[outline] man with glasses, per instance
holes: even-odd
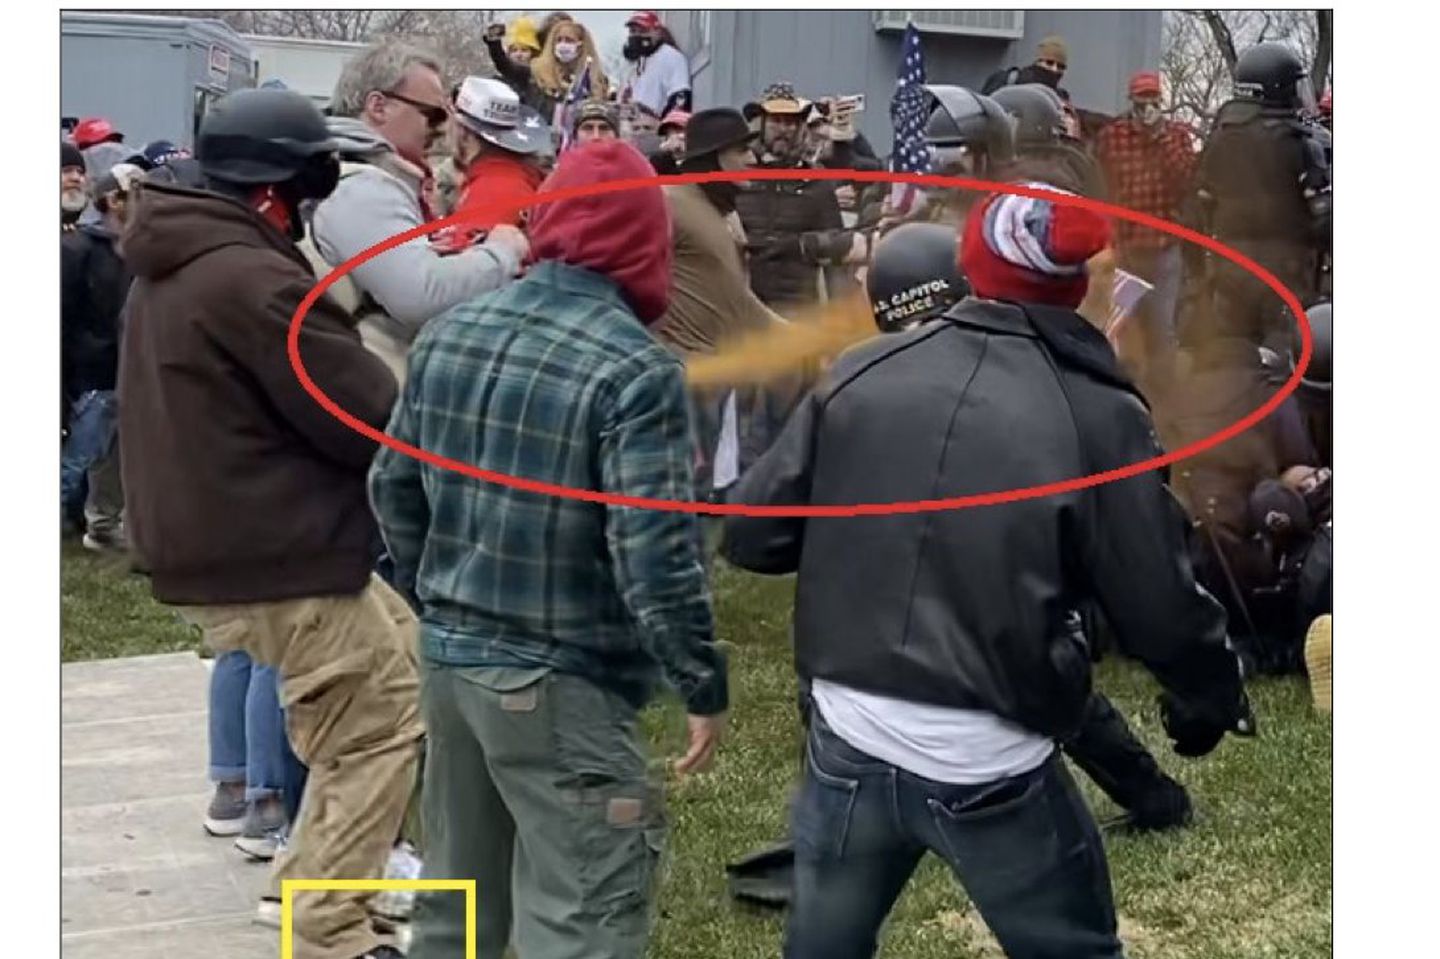
[[[371,46],[347,63],[332,98],[330,128],[346,156],[338,187],[313,213],[313,242],[322,260],[334,267],[383,240],[427,222],[435,217],[426,193],[434,178],[425,155],[444,133],[450,112],[438,61],[404,42],[386,41]],[[364,341],[403,379],[405,359],[412,341],[426,322],[460,303],[499,287],[516,275],[529,247],[523,232],[505,225],[490,231],[485,242],[448,257],[422,236],[357,266],[350,275],[358,304],[355,312]],[[358,149],[348,150],[343,145],[354,142]]]

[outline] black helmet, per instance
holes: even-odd
[[[235,92],[218,100],[202,120],[197,140],[196,157],[206,177],[231,184],[250,185],[279,184],[315,168],[318,160],[334,160],[338,145],[331,136],[321,112],[306,96],[289,90],[252,89]]]
[[[877,327],[884,333],[898,332],[937,317],[969,293],[969,285],[958,269],[955,227],[929,223],[910,223],[899,226],[885,235],[876,248],[865,280]]]
[[[1267,106],[1290,108],[1308,107],[1311,112],[1317,111],[1314,92],[1309,83],[1306,69],[1298,56],[1288,47],[1280,43],[1268,42],[1253,46],[1239,56],[1235,69],[1235,85],[1237,94],[1246,99],[1257,101]]]
[[[1313,349],[1310,363],[1306,369],[1301,382],[1301,388],[1312,394],[1329,394],[1331,390],[1332,372],[1332,305],[1329,301],[1316,304],[1307,309],[1306,315],[1311,327]]]
[[[1016,149],[1022,153],[1031,148],[1050,146],[1069,140],[1063,109],[1063,102],[1054,90],[1042,84],[1021,84],[1002,87],[991,98],[1015,119],[1015,133]]]
[[[1015,143],[1014,122],[1004,109],[991,98],[959,86],[928,85],[925,89],[932,95],[934,104],[924,132],[926,141],[941,161],[947,151],[963,148],[969,153],[983,158],[984,163],[976,167],[976,172],[982,172],[991,166],[1013,160]]]

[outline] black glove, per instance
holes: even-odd
[[[1255,736],[1256,722],[1247,697],[1241,690],[1240,716],[1233,724],[1223,725],[1186,705],[1171,693],[1162,693],[1159,699],[1162,724],[1173,743],[1176,754],[1189,758],[1203,757],[1214,750],[1228,731],[1243,736]]]
[[[849,231],[824,230],[826,231],[808,231],[800,234],[800,256],[805,262],[820,265],[834,265],[843,261],[848,255],[853,244],[853,233]]]
[[[750,242],[749,249],[752,257],[759,261],[792,260],[802,258],[802,246],[800,236],[796,234],[780,234]]]

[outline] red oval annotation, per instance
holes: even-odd
[[[1176,450],[1112,470],[1035,486],[958,497],[902,502],[791,506],[775,506],[653,499],[562,486],[480,468],[404,443],[360,420],[334,402],[310,377],[300,357],[299,339],[305,315],[327,289],[354,268],[395,247],[446,227],[465,224],[467,216],[461,213],[399,233],[347,260],[319,281],[304,298],[292,318],[288,339],[288,358],[303,388],[331,415],[351,429],[387,447],[425,463],[476,479],[526,491],[608,505],[698,514],[764,517],[856,517],[931,512],[1001,504],[1081,490],[1169,466],[1226,442],[1258,424],[1296,390],[1312,356],[1312,336],[1301,302],[1271,273],[1241,253],[1184,226],[1143,213],[1088,198],[1058,194],[1044,189],[966,178],[884,171],[755,169],[743,171],[685,174],[660,178],[634,178],[546,192],[508,206],[504,212],[549,202],[666,184],[759,180],[840,180],[856,182],[905,182],[921,186],[1007,193],[1074,206],[1151,227],[1200,246],[1246,269],[1275,291],[1296,317],[1303,345],[1299,362],[1281,389],[1264,404],[1227,427]]]

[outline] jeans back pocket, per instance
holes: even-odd
[[[799,792],[792,807],[791,826],[797,853],[813,860],[836,860],[843,856],[859,786],[859,780],[835,775],[824,770],[817,761],[813,733],[806,739],[806,769]]]

